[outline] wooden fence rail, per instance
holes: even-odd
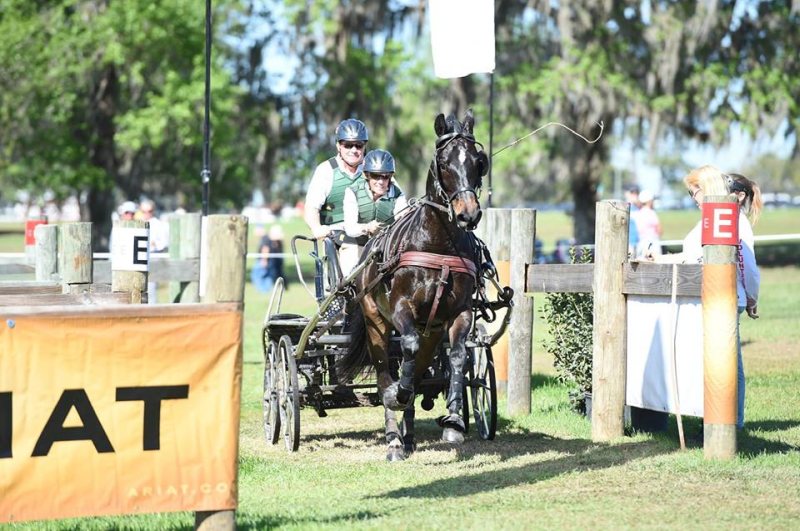
[[[526,292],[533,293],[591,293],[594,270],[594,264],[533,264],[528,266],[528,273],[526,281]],[[626,295],[670,296],[672,288],[672,264],[661,264],[646,262],[627,262],[622,265],[623,284],[622,293]],[[702,281],[702,266],[698,264],[678,264],[677,296],[700,296]]]

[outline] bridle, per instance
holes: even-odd
[[[472,134],[461,132],[451,132],[438,137],[435,144],[436,148],[429,172],[433,175],[436,194],[443,204],[436,203],[424,202],[442,210],[448,212],[451,222],[454,217],[453,201],[460,195],[464,193],[472,193],[477,201],[479,197],[479,193],[475,188],[470,186],[458,189],[454,192],[448,195],[444,188],[438,161],[438,157],[441,151],[456,139],[462,138],[475,145],[479,146],[483,151],[483,146],[480,142],[476,141]]]

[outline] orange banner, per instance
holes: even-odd
[[[241,375],[241,306],[233,304],[214,305],[87,307],[40,312],[3,310],[0,325],[0,522],[8,522],[80,516],[190,510],[235,509]]]

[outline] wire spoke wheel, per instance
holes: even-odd
[[[287,451],[297,451],[299,447],[300,425],[298,375],[292,342],[289,336],[283,335],[280,340],[278,349],[280,358],[281,370],[281,385],[279,396],[280,425]]]
[[[479,344],[468,349],[470,359],[469,368],[469,386],[476,429],[480,437],[485,440],[491,440],[495,438],[497,422],[497,394],[495,370],[490,347]]]
[[[279,390],[278,386],[280,367],[278,352],[278,343],[275,339],[266,341],[265,360],[262,403],[265,437],[267,444],[274,445],[278,440],[280,431],[279,398]]]
[[[469,433],[470,419],[469,396],[469,378],[466,374],[462,386],[462,407],[461,411],[462,417],[464,423],[465,433]]]

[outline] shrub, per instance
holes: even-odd
[[[589,293],[548,293],[543,308],[543,315],[549,324],[550,332],[550,339],[543,342],[543,348],[554,357],[554,364],[560,381],[575,387],[570,393],[570,399],[574,408],[579,411],[585,411],[585,393],[592,393],[593,309],[593,295]],[[570,252],[571,263],[589,263],[593,260],[590,252],[575,253],[574,247]]]

